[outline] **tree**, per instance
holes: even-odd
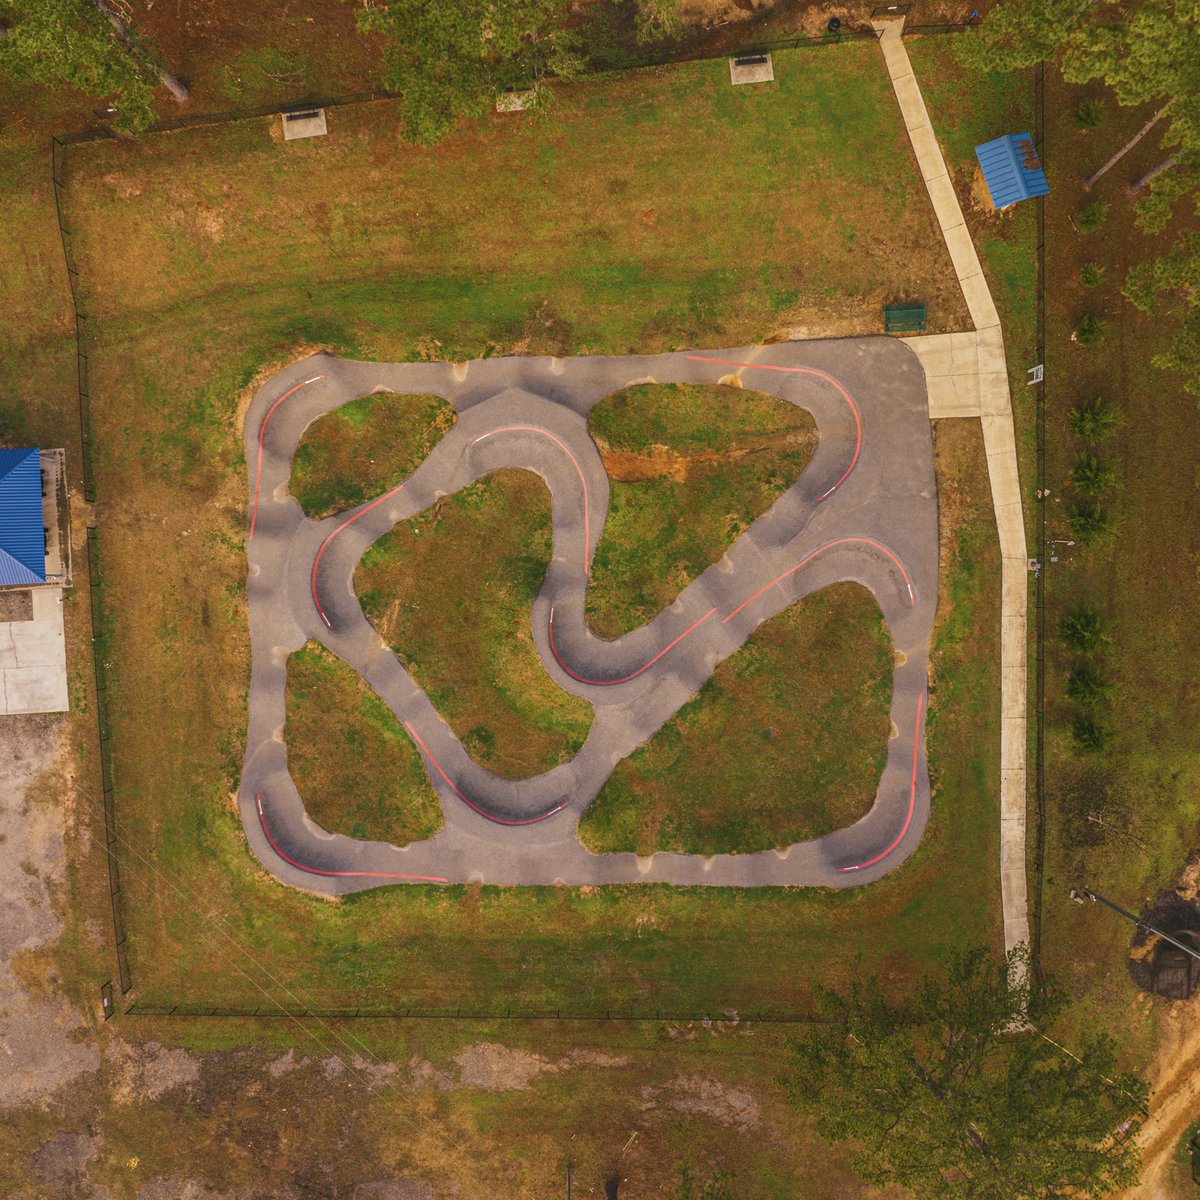
[[[1111,463],[1090,454],[1082,454],[1077,459],[1070,473],[1070,482],[1077,492],[1085,496],[1099,496],[1110,488],[1115,481],[1115,470]]]
[[[1070,427],[1075,434],[1086,441],[1094,442],[1102,440],[1112,435],[1121,424],[1121,414],[1110,404],[1099,397],[1093,400],[1084,402],[1072,409],[1070,416]]]
[[[388,88],[398,92],[407,139],[420,144],[433,144],[447,133],[457,119],[482,116],[491,108],[499,94],[507,90],[532,91],[534,104],[545,99],[545,90],[539,85],[547,77],[571,78],[580,68],[576,31],[568,27],[572,0],[444,0],[432,5],[425,0],[381,0],[367,5],[358,15],[359,29],[385,35],[384,79]]]
[[[1200,11],[1193,0],[1140,0],[1132,5],[1113,0],[1000,0],[983,23],[960,43],[960,55],[967,64],[1001,71],[1030,66],[1044,60],[1057,61],[1067,82],[1080,83],[1102,78],[1122,106],[1155,105],[1155,111],[1138,136],[1091,177],[1092,183],[1161,119],[1167,120],[1162,142],[1171,151],[1158,170],[1133,182],[1150,186],[1137,202],[1137,222],[1148,233],[1162,232],[1182,201],[1200,211],[1200,28]],[[1186,388],[1200,396],[1200,289],[1169,281],[1200,275],[1200,243],[1185,233],[1163,258],[1149,262],[1140,276],[1128,280],[1125,295],[1148,312],[1160,290],[1180,291],[1186,304],[1183,322],[1168,351],[1153,358],[1154,365],[1187,373]],[[1155,276],[1155,285],[1147,286],[1147,276]]]
[[[1095,666],[1087,662],[1081,662],[1073,667],[1068,678],[1066,689],[1068,697],[1076,703],[1088,707],[1096,705],[1104,701],[1110,690],[1108,682]]]
[[[1091,347],[1099,344],[1107,334],[1107,323],[1103,318],[1089,314],[1082,317],[1078,323],[1073,335],[1073,340],[1083,347]]]
[[[9,22],[6,36],[0,39],[0,67],[15,78],[37,82],[50,87],[75,87],[95,99],[110,102],[116,109],[113,125],[124,132],[136,132],[153,122],[153,89],[158,82],[164,83],[180,101],[188,99],[188,92],[178,80],[166,73],[103,0],[0,0],[0,17]]]
[[[1077,748],[1082,752],[1088,754],[1096,754],[1103,750],[1110,740],[1111,732],[1093,716],[1087,713],[1077,713],[1073,719],[1071,728],[1072,736]]]
[[[1112,532],[1115,523],[1112,514],[1102,505],[1094,501],[1084,501],[1073,506],[1068,515],[1068,530],[1073,538],[1082,545],[1098,542],[1106,537]]]
[[[1111,640],[1105,628],[1104,620],[1100,613],[1093,608],[1081,606],[1064,615],[1058,624],[1058,638],[1070,649],[1081,654],[1091,653],[1102,650]]]
[[[1048,1023],[1063,1009],[1062,995],[1052,986],[1034,996],[1020,979],[1028,978],[1028,954],[1020,949],[1001,961],[979,949],[952,956],[945,977],[926,977],[912,994],[898,998],[875,977],[857,982],[845,993],[819,987],[816,998],[822,1023],[793,1044],[789,1074],[783,1080],[795,1105],[814,1112],[818,1131],[828,1140],[846,1144],[855,1170],[872,1185],[900,1184],[925,1199],[956,1197],[972,1200],[1048,1200],[1059,1197],[1096,1197],[1136,1179],[1137,1148],[1116,1133],[1144,1103],[1147,1087],[1134,1076],[1116,1073],[1114,1046],[1105,1036],[1091,1037],[1072,1058],[1041,1037],[1028,1022]]]

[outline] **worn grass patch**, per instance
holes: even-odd
[[[700,692],[643,747],[618,767],[580,821],[580,838],[594,851],[733,853],[779,848],[852,824],[870,808],[886,758],[891,690],[891,643],[874,598],[861,586],[842,582],[804,599],[762,625],[741,649],[720,665]]]
[[[230,802],[244,749],[249,658],[245,608],[247,495],[236,399],[264,363],[283,360],[298,341],[387,361],[503,352],[610,353],[750,342],[807,321],[878,319],[879,299],[900,285],[932,300],[954,281],[909,157],[877,46],[781,53],[774,88],[730,90],[722,61],[596,81],[565,91],[551,121],[521,117],[466,127],[436,151],[396,150],[393,110],[384,105],[342,110],[328,138],[281,147],[264,121],[69,150],[66,205],[95,334],[87,346],[111,638],[109,699],[118,821],[130,852],[120,864],[133,975],[144,1001],[261,1007],[263,994],[219,959],[193,925],[197,901],[177,895],[145,861],[215,904],[230,931],[313,1005],[449,1011],[481,1003],[528,1012],[802,1011],[811,979],[840,979],[852,945],[897,985],[950,948],[996,938],[996,805],[997,671],[985,639],[996,624],[994,573],[964,619],[976,635],[939,659],[946,708],[929,750],[952,803],[936,806],[924,846],[898,872],[870,888],[839,892],[633,888],[387,888],[333,905],[278,885],[253,860]],[[490,550],[481,532],[419,581],[444,626],[458,601],[484,611],[447,576]],[[959,714],[950,683],[970,667]],[[578,743],[580,721],[553,756]]]
[[[525,778],[569,760],[584,742],[591,722],[591,706],[557,687],[543,667],[533,644],[529,615],[552,555],[549,491],[538,476],[517,470],[502,470],[440,501],[425,512],[401,524],[367,550],[355,577],[355,587],[368,617],[447,720],[475,759],[504,778]]]
[[[361,839],[384,841],[400,846],[432,836],[441,825],[441,809],[419,754],[392,712],[352,668],[314,641],[289,657],[287,668],[287,712],[285,730],[289,769],[309,816],[325,830]]]
[[[522,353],[647,352],[684,345],[741,344],[803,328],[842,332],[878,328],[882,300],[898,292],[923,295],[933,331],[965,327],[966,312],[928,202],[921,192],[893,94],[875,44],[850,43],[819,53],[782,51],[775,58],[776,81],[771,87],[730,89],[723,59],[590,79],[556,89],[551,113],[497,116],[463,125],[435,148],[397,147],[400,114],[392,104],[337,108],[327,137],[285,146],[277,140],[277,119],[251,120],[126,144],[71,147],[68,172],[91,314],[96,321],[142,323],[196,302],[247,311],[254,324],[285,299],[290,318],[314,325],[335,320],[350,341],[385,332],[402,346],[396,357],[469,358],[510,346]]]
[[[817,439],[814,422],[806,411],[771,396],[730,387],[679,384],[643,384],[621,390],[597,404],[589,413],[589,429],[599,448],[612,483],[609,511],[592,566],[586,603],[587,619],[598,636],[613,638],[636,628],[658,614],[796,480],[811,458]]]
[[[364,396],[318,418],[304,433],[294,455],[289,490],[309,517],[318,519],[355,506],[391,490],[409,477],[456,421],[453,406],[432,394],[406,395],[384,392]]]

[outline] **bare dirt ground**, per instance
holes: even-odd
[[[43,1101],[85,1074],[99,1069],[98,1050],[74,1037],[85,1022],[57,993],[26,985],[33,954],[57,938],[60,926],[50,904],[50,888],[62,875],[65,863],[63,842],[67,813],[64,805],[55,802],[55,790],[61,795],[68,771],[62,735],[66,725],[61,717],[36,715],[5,718],[0,735],[0,882],[0,999],[0,1072],[5,1084],[0,1090],[0,1111]]]
[[[735,1019],[717,1023],[693,1044],[672,1046],[638,1031],[510,1031],[519,1046],[479,1037],[480,1030],[390,1030],[384,1054],[329,1053],[327,1028],[283,1051],[269,1022],[240,1031],[231,1048],[195,1050],[159,1042],[177,1029],[120,1015],[106,1023],[65,997],[79,994],[80,980],[61,978],[56,946],[70,894],[67,853],[88,847],[74,779],[72,722],[88,720],[83,704],[74,715],[10,718],[0,728],[0,943],[0,1191],[5,1200],[406,1200],[542,1197],[559,1186],[566,1154],[575,1162],[577,1194],[598,1196],[623,1144],[620,1168],[634,1195],[671,1195],[678,1162],[694,1163],[702,1178],[731,1159],[733,1138],[752,1151],[739,1159],[746,1200],[760,1194],[751,1165],[766,1154],[776,1172],[813,1156],[773,1089],[761,1090],[750,1061],[762,1039]],[[866,1195],[837,1163],[825,1163],[815,1193],[796,1180],[801,1193],[860,1200]],[[112,933],[98,916],[82,924],[92,946],[106,946]],[[690,1030],[665,1033],[689,1044],[701,1030]]]
[[[1177,1152],[1189,1130],[1200,1120],[1200,992],[1188,1000],[1170,1004],[1162,1020],[1163,1040],[1149,1077],[1151,1086],[1150,1115],[1139,1135],[1143,1158],[1142,1178],[1139,1185],[1123,1195],[1122,1200],[1182,1200],[1196,1195],[1196,1185],[1192,1183],[1189,1164]]]

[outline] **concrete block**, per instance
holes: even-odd
[[[327,135],[326,117],[324,108],[315,108],[280,114],[284,139],[288,141]]]
[[[772,57],[769,53],[759,55],[747,55],[729,59],[730,79],[732,85],[739,85],[770,82],[774,80]]]

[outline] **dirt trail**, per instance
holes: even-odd
[[[1176,1160],[1177,1147],[1193,1123],[1200,1119],[1200,992],[1191,999],[1172,1004],[1163,1018],[1164,1038],[1149,1076],[1151,1086],[1150,1115],[1139,1136],[1143,1157],[1142,1181],[1139,1185],[1123,1194],[1120,1200],[1182,1200],[1196,1195],[1196,1185],[1191,1182],[1189,1164]]]
[[[752,445],[724,450],[683,455],[664,445],[654,444],[647,453],[613,450],[600,439],[596,439],[606,471],[611,479],[618,482],[632,482],[658,478],[670,478],[682,483],[695,471],[733,462],[748,455],[774,450],[815,450],[817,435],[814,431],[791,431],[763,438]]]

